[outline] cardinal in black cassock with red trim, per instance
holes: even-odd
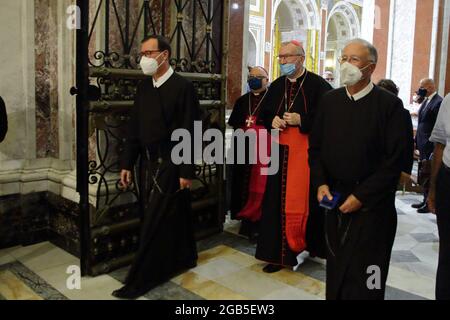
[[[308,162],[308,135],[311,129],[319,100],[331,87],[323,78],[307,70],[303,66],[305,59],[305,53],[300,43],[295,40],[287,43],[283,43],[280,49],[279,59],[281,71],[283,76],[273,82],[262,105],[261,117],[267,130],[275,129],[279,131],[279,153],[272,152],[271,157],[278,156],[280,166],[277,174],[268,176],[259,231],[256,254],[256,258],[270,263],[264,267],[264,271],[270,273],[278,271],[284,267],[292,267],[298,265],[297,256],[307,250],[311,255],[321,257],[325,256],[323,225],[323,213],[318,207],[316,202],[310,202],[310,174]]]

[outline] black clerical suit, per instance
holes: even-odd
[[[430,101],[427,99],[423,102],[419,110],[418,125],[415,139],[416,143],[416,147],[419,151],[420,155],[419,172],[420,183],[421,183],[424,190],[424,198],[423,203],[426,203],[428,196],[430,184],[430,177],[428,172],[431,166],[429,161],[426,166],[424,160],[429,160],[434,150],[434,144],[429,139],[436,122],[439,111],[443,98],[437,94],[435,94]]]
[[[286,237],[285,208],[282,204],[286,188],[286,183],[283,177],[287,167],[288,150],[286,146],[280,145],[278,154],[280,167],[277,174],[268,176],[260,224],[256,258],[273,264],[285,266],[297,266],[297,256],[300,252],[291,250]],[[273,119],[277,116],[281,118],[292,103],[291,112],[301,114],[301,125],[297,127],[300,133],[306,135],[310,133],[317,110],[318,102],[327,91],[331,90],[331,86],[321,77],[306,70],[301,77],[292,82],[285,76],[280,77],[272,83],[262,105],[261,117],[267,130],[271,131]],[[305,239],[307,244],[306,250],[313,256],[325,257],[325,243],[323,225],[324,218],[323,211],[318,206],[311,192],[309,192],[310,200]]]
[[[322,99],[313,129],[310,135],[310,160],[312,181],[316,195],[319,186],[328,185],[331,192],[339,192],[342,197],[336,209],[328,211],[326,216],[327,266],[326,295],[327,299],[383,299],[391,252],[396,232],[397,220],[395,205],[395,192],[402,168],[407,143],[405,139],[406,128],[401,100],[389,93],[375,86],[367,95],[356,101],[349,98],[344,87],[330,92]],[[362,203],[362,208],[355,212],[346,214],[340,213],[339,208],[351,193]],[[379,287],[369,288],[366,284],[373,272],[377,272]]]
[[[193,84],[175,72],[169,79],[158,88],[154,87],[151,77],[143,81],[138,86],[134,105],[131,111],[131,117],[122,160],[122,169],[132,170],[139,156],[140,157],[138,179],[140,203],[143,218],[139,249],[127,278],[125,288],[131,294],[143,294],[179,272],[196,265],[197,255],[191,213],[190,191],[180,189],[180,178],[191,179],[195,177],[193,164],[175,165],[171,159],[171,150],[175,143],[170,141],[172,132],[177,129],[187,129],[193,138],[194,121],[199,118],[199,102]]]
[[[437,94],[430,101],[426,100],[422,104],[419,110],[418,121],[418,125],[416,135],[416,147],[420,154],[420,160],[429,159],[434,149],[434,145],[429,139],[436,122],[439,111],[443,98]]]

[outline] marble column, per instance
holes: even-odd
[[[328,3],[324,2],[320,11],[321,21],[321,33],[320,40],[321,38],[319,53],[320,51],[319,58],[319,74],[322,75],[325,70],[326,53],[326,49],[327,33],[328,32],[327,27],[327,21],[328,17],[327,4]]]
[[[412,70],[411,88],[413,92],[418,86],[421,79],[429,77],[432,38],[433,20],[428,17],[433,17],[434,7],[434,0],[417,0],[416,7],[415,33],[414,38],[414,50]]]
[[[227,97],[228,108],[232,108],[235,102],[242,94],[243,57],[244,43],[244,30],[247,34],[248,31],[244,29],[245,12],[246,0],[234,0],[230,2],[229,29],[228,31],[230,36],[228,37],[229,41],[228,47],[229,49],[228,60],[227,64],[228,64]]]
[[[265,37],[264,50],[266,50],[266,43],[270,43],[271,44],[273,43],[272,39],[273,35],[272,16],[273,14],[272,10],[273,2],[272,0],[269,0],[265,1],[266,10],[265,19]],[[270,75],[272,68],[272,60],[273,48],[271,47],[269,52],[265,51],[264,60],[264,67],[268,70]]]
[[[388,52],[390,25],[390,19],[392,18],[390,15],[390,4],[391,0],[375,0],[375,6],[373,7],[374,13],[372,22],[373,32],[372,36],[373,38],[373,45],[377,48],[379,57],[377,67],[373,75],[373,81],[376,82],[381,79],[386,77],[387,70]],[[366,37],[369,34],[365,33]],[[371,16],[368,13],[367,16]]]
[[[416,0],[395,0],[393,4],[394,20],[392,24],[392,42],[389,44],[392,48],[387,51],[391,53],[388,57],[388,68],[390,65],[390,72],[388,72],[387,77],[392,79],[400,88],[400,92],[399,96],[403,101],[404,104],[408,104],[411,100],[411,94],[412,72],[414,53],[414,41],[416,17]],[[430,46],[429,42],[426,46]]]
[[[450,39],[450,0],[439,0],[439,9],[438,22],[436,54],[435,71],[435,79],[438,84],[439,92],[442,96],[450,92],[450,63],[448,62],[450,58],[450,45],[449,47]]]
[[[36,84],[36,130],[37,158],[44,158],[51,157],[58,158],[59,153],[58,124],[58,84],[57,75],[58,61],[57,18],[56,1],[50,0],[35,0],[35,22]]]

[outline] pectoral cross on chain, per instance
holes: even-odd
[[[250,128],[255,122],[255,117],[253,116],[249,116],[246,121],[247,128]]]

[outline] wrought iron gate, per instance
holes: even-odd
[[[128,111],[132,106],[137,83],[144,77],[138,69],[138,56],[141,39],[145,36],[153,34],[162,34],[170,39],[173,46],[172,67],[194,83],[201,101],[201,105],[210,115],[210,125],[224,130],[224,118],[226,93],[226,67],[227,33],[222,31],[228,29],[228,1],[204,0],[77,0],[81,13],[81,28],[77,33],[77,85],[71,92],[77,95],[77,190],[80,195],[80,234],[82,274],[96,275],[105,273],[130,263],[138,244],[139,214],[137,207],[138,186],[124,192],[119,185],[119,155],[122,149],[124,126],[128,118]],[[197,239],[222,231],[224,218],[224,204],[223,167],[205,164],[196,167],[197,177],[193,190],[193,209],[195,214]]]

